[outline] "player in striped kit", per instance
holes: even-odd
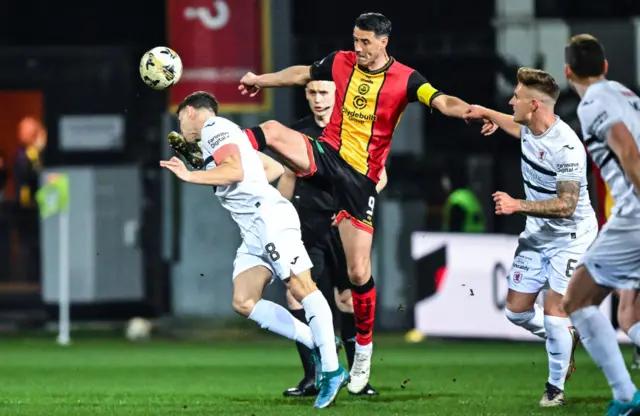
[[[611,215],[575,272],[563,303],[564,308],[581,334],[584,347],[604,374],[613,390],[613,400],[609,406],[607,416],[628,415],[640,412],[640,395],[629,374],[619,347],[614,327],[598,307],[614,288],[620,291],[619,323],[636,345],[640,345],[640,304],[637,300],[637,292],[640,284],[640,98],[620,83],[606,79],[608,66],[602,45],[592,35],[578,35],[571,38],[565,50],[565,72],[569,82],[582,99],[577,110],[583,133],[583,139],[592,158],[599,168],[602,177],[609,186],[614,203]]]
[[[562,308],[562,302],[575,266],[596,237],[598,226],[587,189],[586,166],[586,152],[575,132],[554,113],[554,106],[559,94],[559,87],[550,74],[536,69],[522,68],[518,71],[518,84],[510,103],[515,111],[512,116],[472,105],[467,114],[468,119],[489,119],[512,136],[521,139],[522,158],[522,171],[526,200],[517,200],[502,192],[495,192],[496,215],[519,213],[527,216],[525,231],[521,234],[509,278],[509,289],[505,313],[510,321],[545,339],[549,362],[549,376],[540,404],[543,408],[564,405],[564,385],[574,369],[573,354],[579,338]],[[543,309],[534,302],[543,289],[548,289]]]

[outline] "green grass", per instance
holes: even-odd
[[[117,340],[79,339],[69,348],[58,347],[51,340],[28,339],[0,341],[0,415],[91,415],[234,415],[275,416],[316,414],[311,399],[285,399],[281,392],[298,381],[300,374],[295,348],[289,343],[271,339],[255,341],[204,343],[161,341],[133,344]],[[393,338],[380,339],[375,350],[371,382],[382,394],[377,398],[353,398],[343,391],[336,405],[323,413],[335,415],[573,415],[603,415],[610,391],[602,375],[582,350],[578,351],[578,370],[567,386],[568,403],[563,409],[540,409],[538,405],[547,375],[546,355],[542,344],[520,344],[428,341],[411,346]],[[625,348],[624,352],[629,359],[630,349]]]

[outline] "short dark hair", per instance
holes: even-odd
[[[522,67],[517,71],[517,78],[518,82],[527,87],[543,93],[551,98],[555,101],[557,100],[560,94],[560,89],[556,81],[548,72],[537,69]]]
[[[576,76],[581,78],[594,77],[599,77],[605,73],[605,53],[603,45],[594,36],[587,34],[582,34],[571,37],[565,48],[565,62]]]
[[[382,14],[378,13],[363,13],[356,19],[355,23],[355,27],[359,28],[360,30],[374,32],[376,37],[389,36],[391,32],[392,28],[392,24],[390,20]]]
[[[210,93],[203,91],[199,91],[191,94],[184,98],[182,102],[177,106],[176,114],[178,114],[188,106],[198,109],[208,109],[212,111],[217,114],[219,105],[214,95]]]

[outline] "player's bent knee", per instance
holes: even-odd
[[[361,259],[354,261],[348,265],[348,275],[351,282],[356,285],[361,286],[367,283],[371,276],[370,260],[366,259]]]
[[[238,296],[234,296],[232,303],[232,307],[236,312],[244,317],[248,318],[251,313],[257,302],[256,300],[249,298]]]
[[[506,318],[515,325],[522,326],[531,320],[535,313],[533,310],[524,312],[514,312],[506,308],[504,309]]]
[[[280,132],[284,126],[277,121],[273,120],[269,120],[261,124],[260,125],[267,145],[270,146],[277,142],[278,137]]]

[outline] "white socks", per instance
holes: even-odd
[[[570,316],[574,326],[580,332],[582,344],[593,360],[602,370],[613,391],[614,400],[630,401],[637,390],[627,369],[617,341],[616,333],[611,323],[602,313],[597,306],[591,306],[577,310]]]
[[[505,308],[505,315],[511,322],[529,331],[540,338],[546,339],[547,337],[544,320],[544,311],[538,304],[534,304],[534,308],[530,311],[519,313],[515,313]]]
[[[565,379],[569,368],[571,352],[573,344],[573,338],[569,328],[571,324],[570,319],[554,316],[544,315],[544,325],[547,333],[546,346],[549,362],[549,376],[548,383],[564,391]]]
[[[327,372],[336,371],[339,366],[336,348],[332,313],[329,304],[320,291],[316,290],[302,299],[301,303],[305,311],[306,318],[316,344],[320,351],[323,372]]]
[[[297,319],[287,310],[281,306],[273,302],[262,299],[258,301],[248,317],[253,320],[262,328],[301,343],[311,349],[316,347],[311,329],[306,325]]]
[[[633,324],[627,333],[627,334],[635,345],[640,347],[640,322],[636,322],[634,325]]]

